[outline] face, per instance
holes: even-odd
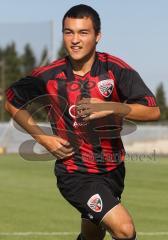
[[[90,56],[94,55],[96,47],[96,43],[100,40],[100,33],[96,35],[91,18],[87,17],[80,19],[71,18],[67,17],[64,22],[63,38],[65,47],[70,57],[75,61],[81,61]]]

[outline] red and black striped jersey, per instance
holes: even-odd
[[[101,53],[97,52],[95,60],[90,71],[82,77],[74,74],[72,68],[71,63],[68,57],[55,61],[49,65],[35,69],[31,75],[21,79],[16,82],[9,87],[6,92],[8,101],[17,108],[23,107],[26,104],[35,100],[44,101],[44,104],[48,110],[50,117],[50,121],[54,134],[68,140],[75,150],[75,154],[71,158],[64,160],[57,160],[56,163],[57,172],[76,172],[101,173],[110,171],[117,167],[124,160],[125,152],[123,144],[121,139],[120,132],[122,128],[122,118],[112,114],[108,117],[97,120],[92,120],[88,123],[84,122],[82,118],[78,118],[76,112],[76,102],[84,97],[89,98],[97,98],[105,101],[137,103],[152,107],[156,105],[155,97],[145,84],[138,73],[130,66],[120,59],[106,53]]]

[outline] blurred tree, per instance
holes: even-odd
[[[26,44],[24,48],[24,53],[21,55],[19,55],[16,49],[15,43],[10,43],[12,44],[7,45],[4,49],[0,48],[0,109],[4,109],[3,105],[4,101],[4,96],[3,94],[5,89],[14,82],[24,76],[30,74],[32,70],[36,67],[36,60],[35,55],[30,45],[31,44]],[[35,116],[37,120],[41,121],[45,121],[46,119],[46,113],[43,112],[45,111],[39,111]],[[10,117],[8,113],[4,111],[0,111],[0,121],[4,120],[6,121],[10,119]],[[41,56],[41,62],[47,60],[46,65],[48,62],[48,50],[44,49]],[[32,108],[38,109],[38,107],[36,106],[32,106]]]
[[[2,79],[3,71],[2,67],[3,63],[2,65],[3,61],[3,50],[4,49],[0,48],[0,99],[2,94],[3,89],[2,91],[2,87],[3,83],[2,85]]]
[[[58,58],[62,58],[68,55],[67,54],[67,53],[64,46],[63,42],[62,42],[57,54],[57,58],[60,59]]]
[[[15,43],[12,43],[6,47],[3,52],[3,56],[2,57],[5,62],[5,88],[13,82],[20,78],[21,76],[21,71],[20,62],[21,64],[20,58],[17,53]]]
[[[4,121],[5,119],[4,102],[4,99],[5,95],[4,97],[5,82],[5,63],[4,59],[1,59],[0,62],[0,117],[1,121]]]
[[[29,75],[34,68],[35,68],[36,64],[36,59],[32,49],[29,43],[27,43],[24,48],[24,52],[22,56],[21,57],[22,63],[22,67],[23,75]]]
[[[157,103],[160,108],[161,113],[161,117],[160,120],[168,120],[168,108],[166,104],[166,99],[164,90],[163,83],[160,83],[157,88],[156,91],[156,97]]]
[[[44,48],[41,55],[40,64],[38,65],[42,66],[50,64],[49,63],[49,58],[48,49],[46,48]]]
[[[0,62],[2,60],[3,56],[3,50],[4,49],[0,48]]]
[[[20,78],[21,77],[20,64],[20,59],[16,50],[15,42],[10,44],[8,44],[5,49],[0,49],[0,79],[1,97],[1,107],[0,105],[1,111],[1,121],[3,121],[9,119],[9,118],[8,114],[4,111],[4,105],[3,107],[4,101],[4,92],[7,87],[13,82]]]
[[[0,69],[0,89],[1,95],[2,97],[2,92],[10,85],[14,82],[22,77],[30,74],[32,70],[36,67],[36,58],[32,48],[31,49],[31,44],[27,43],[24,48],[24,53],[21,55],[18,54],[15,43],[10,43],[12,44],[7,45],[5,49],[0,48],[0,61],[2,61],[3,60],[5,65],[4,70],[5,68],[5,73],[1,75],[2,67]],[[44,48],[43,52],[42,52],[39,65],[45,65],[49,64],[49,58],[48,49]],[[67,54],[62,41],[60,48],[57,53],[57,58],[62,58],[66,56]],[[36,119],[40,121],[45,121],[46,119],[46,115],[44,111],[40,111],[36,113]],[[6,121],[7,120],[9,119],[9,114],[5,113],[4,117]],[[3,90],[2,87],[2,75],[4,76],[5,82],[5,86],[3,83]],[[32,108],[38,109],[37,105],[35,104]],[[1,100],[0,106],[2,109],[2,102]]]

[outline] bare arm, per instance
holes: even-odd
[[[159,107],[150,107],[139,104],[126,104],[130,109],[129,113],[124,117],[131,120],[146,121],[158,120],[160,117],[160,111]]]
[[[46,135],[44,132],[37,124],[26,109],[18,109],[16,108],[11,104],[7,101],[6,100],[5,107],[6,111],[8,111],[11,115],[14,120],[24,129],[39,143],[43,146],[50,152],[55,156],[61,158],[65,158],[70,156],[73,154],[73,150],[69,143],[65,140],[57,136]]]
[[[130,104],[114,102],[105,102],[99,99],[95,98],[87,99],[87,98],[78,102],[78,106],[77,106],[79,114],[82,116],[88,116],[84,119],[87,120],[94,119],[104,117],[114,113],[131,120],[144,121],[148,121],[155,120],[159,119],[160,116],[160,112],[159,107],[151,107],[145,106],[141,104]]]

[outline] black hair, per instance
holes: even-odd
[[[82,18],[86,17],[90,17],[92,20],[94,29],[96,34],[98,34],[101,30],[101,23],[99,15],[93,8],[87,5],[81,4],[74,6],[67,11],[64,16],[62,22],[62,31],[64,30],[64,26],[65,18],[69,17],[70,18],[82,19]]]

